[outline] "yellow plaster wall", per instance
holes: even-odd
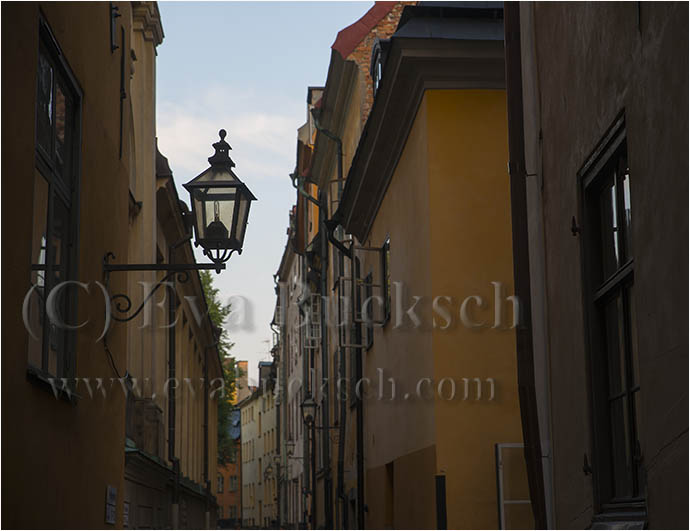
[[[364,425],[367,469],[384,465],[395,458],[432,445],[434,441],[434,415],[433,402],[413,399],[419,378],[433,377],[432,338],[430,327],[415,328],[405,316],[396,329],[394,310],[391,320],[383,328],[375,327],[373,348],[363,354],[364,376],[371,381],[371,393],[378,394],[379,370],[383,370],[384,382],[390,377],[396,378],[396,400],[365,399]],[[403,295],[399,300],[392,285],[392,308],[399,302],[403,314],[411,304],[413,295],[430,297],[432,292],[429,228],[429,204],[427,136],[427,118],[426,104],[422,101],[401,157],[373,225],[367,245],[379,247],[390,236],[390,269],[391,279],[404,285]],[[371,271],[378,276],[380,265],[380,254],[371,252],[359,254],[363,260],[359,278],[363,278]],[[410,394],[408,400],[403,399],[405,392]]]
[[[156,263],[157,255],[156,238],[157,234],[155,162],[156,158],[156,94],[156,43],[145,36],[146,16],[153,10],[150,3],[142,3],[135,7],[132,14],[133,31],[126,37],[136,60],[128,53],[125,60],[132,65],[133,73],[127,86],[128,96],[124,107],[123,120],[130,123],[131,134],[124,140],[130,148],[130,166],[129,189],[135,201],[142,203],[142,208],[130,219],[128,252],[131,263]],[[160,312],[152,312],[151,318],[154,325],[146,329],[142,328],[144,321],[142,316],[129,324],[127,369],[135,378],[154,377],[161,371],[158,353],[164,346],[157,342],[156,323],[160,318]],[[127,276],[130,292],[140,298],[144,293],[141,282],[156,283],[156,272],[130,272]]]
[[[494,443],[522,443],[517,386],[515,335],[512,327],[512,306],[504,297],[514,294],[513,281],[506,107],[505,92],[501,90],[433,90],[426,93],[428,124],[431,272],[432,289],[435,296],[450,296],[454,300],[447,307],[451,309],[454,323],[447,329],[433,328],[434,378],[437,383],[446,376],[455,380],[457,397],[452,402],[436,397],[435,406],[436,426],[437,472],[446,474],[449,527],[494,528],[498,526]],[[480,296],[484,307],[471,303],[467,316],[474,322],[487,324],[473,329],[460,321],[460,306],[467,296]],[[504,284],[502,325],[495,329],[495,302],[493,281]],[[486,377],[495,379],[495,399],[489,401]],[[483,379],[482,398],[476,401],[476,377]],[[469,398],[463,401],[464,387],[462,378],[469,378]]]
[[[374,528],[389,526],[408,528],[430,528],[435,526],[433,479],[435,464],[433,449],[435,420],[433,402],[414,398],[418,379],[433,376],[432,339],[431,331],[426,325],[416,329],[406,317],[396,327],[395,314],[384,328],[375,328],[373,348],[363,353],[364,377],[369,378],[371,398],[364,401],[366,489],[365,500],[369,510],[365,513],[366,526]],[[428,151],[428,119],[426,104],[422,102],[395,172],[373,225],[367,245],[380,247],[388,235],[391,242],[391,280],[405,285],[399,302],[404,311],[410,306],[413,295],[431,297],[429,222]],[[371,271],[378,278],[380,263],[379,253],[362,253],[361,279]],[[383,371],[385,393],[390,393],[389,376],[396,379],[396,400],[377,400],[380,371]],[[394,472],[393,486],[388,483],[391,462]],[[397,292],[393,289],[392,308],[398,303]]]
[[[47,3],[2,4],[2,39],[12,44],[3,49],[2,120],[2,160],[3,263],[2,410],[2,443],[3,525],[7,527],[29,527],[48,528],[77,527],[104,528],[106,486],[118,488],[117,527],[121,527],[124,484],[125,400],[117,381],[105,399],[96,394],[73,405],[26,380],[28,335],[23,326],[21,312],[23,298],[30,285],[30,258],[35,150],[35,106],[38,47],[39,10],[44,13],[63,52],[83,90],[80,213],[78,279],[86,283],[102,279],[102,258],[106,251],[113,251],[121,262],[127,262],[128,178],[127,149],[121,161],[118,155],[120,54],[110,54],[108,34],[103,29],[108,23],[108,3]],[[76,370],[77,377],[104,378],[106,384],[114,375],[101,344],[95,343],[103,328],[103,299],[80,292],[77,322],[92,321],[77,333]],[[125,367],[126,338],[123,327],[112,331],[109,340],[117,367]],[[119,20],[129,35],[130,5],[118,2],[123,17]],[[112,291],[125,291],[126,283],[120,278],[113,278]],[[82,384],[77,392],[88,394]],[[92,221],[110,219],[108,224]]]
[[[435,485],[434,472],[436,464],[435,446],[429,446],[398,458],[385,465],[368,469],[366,487],[369,510],[366,519],[368,529],[436,529]]]
[[[395,514],[394,527],[434,527],[436,523],[434,474],[445,474],[448,528],[495,528],[498,524],[494,444],[522,442],[518,400],[512,304],[504,298],[513,294],[512,256],[505,93],[499,90],[430,90],[425,93],[404,148],[365,245],[380,247],[389,235],[391,240],[390,263],[391,280],[406,286],[397,311],[398,290],[392,289],[393,318],[384,328],[375,328],[373,347],[364,354],[364,376],[370,378],[374,394],[377,390],[379,369],[383,369],[386,390],[388,376],[395,376],[397,398],[393,401],[370,399],[365,402],[367,527],[391,526],[390,515]],[[419,380],[433,377],[434,400],[404,399],[404,392],[413,393]],[[468,317],[486,325],[468,329],[460,319],[460,306],[469,295],[483,298],[482,308],[470,303]],[[422,323],[416,328],[406,316],[396,323],[395,314],[410,307],[414,295],[423,297],[415,309]],[[448,401],[438,397],[438,382],[450,377],[456,384],[455,400]],[[431,303],[439,295],[452,298],[441,302],[452,316],[452,325],[442,330],[443,320]],[[378,255],[365,252],[360,279],[372,270],[376,279],[379,271]],[[502,283],[501,326],[495,329],[494,281]],[[473,378],[483,379],[482,399],[475,401],[476,389]],[[393,469],[393,514],[386,480]],[[495,379],[495,397],[490,401],[486,377]],[[532,525],[530,515],[520,515],[519,524]],[[468,378],[469,398],[464,400],[464,378]],[[409,492],[425,492],[412,499]],[[430,462],[428,449],[434,450]]]

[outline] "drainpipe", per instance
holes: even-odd
[[[204,355],[204,372],[203,376],[204,380],[204,482],[206,490],[205,497],[205,521],[206,525],[205,529],[210,529],[210,488],[208,462],[208,424],[209,406],[208,402],[209,398],[208,373],[208,350],[217,344],[217,341],[215,344],[206,348]]]
[[[176,369],[175,319],[176,309],[176,298],[175,275],[171,277],[172,291],[168,305],[169,330],[168,339],[169,343],[168,362],[169,369],[168,392],[168,457],[172,464],[173,469],[174,483],[172,497],[172,528],[179,528],[179,503],[180,481],[180,465],[179,460],[175,455],[175,445],[176,385],[175,381]],[[191,239],[191,234],[168,247],[168,263],[173,265],[174,250]]]
[[[529,225],[530,235],[535,234],[540,236],[530,241],[530,274],[532,294],[531,302],[533,325],[533,338],[535,365],[535,379],[542,457],[547,527],[551,529],[554,525],[553,514],[553,489],[552,474],[553,466],[551,446],[551,416],[548,344],[548,334],[545,316],[548,312],[544,271],[545,256],[544,241],[542,192],[543,174],[542,165],[543,157],[542,150],[540,90],[537,69],[535,8],[533,3],[520,8],[523,88],[523,105],[525,145],[525,170],[530,177],[527,181],[527,207],[530,214]]]
[[[364,529],[364,444],[363,401],[358,399],[356,409],[357,414],[356,425],[357,486],[357,524],[360,529]],[[346,500],[344,490],[344,454],[346,415],[347,407],[341,407],[341,414],[339,435],[339,461],[338,465],[339,473],[337,489],[337,499],[344,504]],[[353,251],[336,238],[334,232],[340,224],[336,213],[333,219],[324,219],[323,224],[329,242],[341,252],[341,262],[344,255],[350,259],[353,272],[359,266],[355,264]],[[343,172],[343,160],[342,139],[328,130],[322,127],[319,121],[317,109],[311,109],[316,129],[337,144],[337,175],[339,197],[342,192]],[[357,363],[358,375],[361,379],[363,371],[361,357],[361,350],[357,352],[358,365]],[[359,344],[361,340],[361,326],[355,330],[355,344]],[[343,512],[348,510],[345,505]]]
[[[346,420],[347,410],[346,401],[341,399],[340,402],[340,416],[338,447],[338,460],[337,464],[338,476],[336,488],[336,521],[339,522],[341,528],[345,528],[345,515],[348,509],[347,505],[347,501],[344,490],[344,461],[346,430]],[[353,254],[351,249],[347,247],[339,240],[335,236],[335,231],[339,225],[338,221],[334,219],[324,221],[326,227],[328,240],[340,251],[339,256],[339,271],[341,275],[344,273],[344,257],[346,256],[352,261]],[[345,357],[341,347],[339,350],[340,359],[338,360],[340,375],[345,374]],[[341,311],[340,301],[338,301],[338,323],[342,323],[343,317]],[[339,346],[343,345],[343,337],[344,331],[338,330]],[[342,181],[338,181],[338,186],[339,200],[342,193]]]
[[[528,229],[523,105],[521,61],[520,6],[516,3],[506,2],[504,8],[505,48],[508,124],[510,186],[511,191],[512,235],[514,259],[514,273],[515,293],[520,303],[520,322],[516,330],[518,384],[525,457],[527,466],[530,495],[536,528],[541,530],[547,526],[545,495],[540,434],[536,394],[531,307],[530,261]]]
[[[326,239],[326,213],[324,208],[319,208],[320,225],[322,234],[320,239],[321,249],[321,302],[320,306],[322,368],[323,394],[322,403],[324,403],[322,410],[322,444],[324,455],[323,465],[325,469],[324,490],[325,529],[333,529],[333,497],[331,466],[330,456],[331,452],[330,443],[330,393],[331,383],[329,379],[330,375],[328,355],[329,354],[326,312],[326,303],[328,299],[328,243]],[[325,198],[327,194],[322,189],[320,193],[322,200],[322,204],[327,204]]]
[[[329,529],[333,528],[333,514],[332,482],[330,462],[330,407],[329,400],[330,394],[328,356],[328,336],[326,332],[326,313],[325,302],[328,298],[328,278],[326,265],[328,261],[328,244],[326,238],[329,232],[327,225],[327,203],[328,189],[320,190],[320,201],[323,207],[319,209],[320,226],[322,231],[321,246],[321,262],[322,266],[321,283],[321,295],[322,299],[321,310],[322,335],[321,340],[322,364],[322,377],[325,376],[324,394],[325,405],[322,409],[322,442],[326,472],[324,483],[325,528]],[[337,174],[338,184],[342,183],[343,175],[343,160],[342,139],[321,125],[319,119],[319,111],[314,107],[311,111],[316,129],[325,136],[336,143],[337,153]],[[337,493],[338,498],[342,497],[342,492]]]
[[[285,397],[285,387],[282,380],[285,380],[285,371],[281,369],[278,381],[278,398],[276,401],[276,432],[278,436],[276,443],[276,448],[270,450],[277,451],[279,456],[276,473],[277,485],[277,504],[276,511],[277,527],[280,528],[283,519],[281,509],[283,505],[281,502],[282,492],[282,483],[280,473],[282,462],[282,457],[284,454],[284,447],[283,438],[281,432],[281,411],[287,409]],[[276,324],[273,320],[270,325],[271,330],[278,335],[281,349],[282,349],[282,325],[278,324],[281,328],[276,329]],[[282,303],[279,284],[277,280],[277,274],[274,274],[273,278],[275,286],[275,290],[278,295],[279,307]],[[278,354],[278,363],[284,362],[280,354]],[[284,316],[282,310],[279,315]]]
[[[314,454],[310,449],[310,427],[305,425],[303,431],[302,445],[303,463],[303,474],[304,478],[303,485],[309,485],[311,504],[311,519],[315,518],[316,506],[314,494],[315,479],[315,475],[310,472],[315,469]],[[313,366],[313,359],[309,360],[303,342],[302,334],[300,334],[300,348],[303,353],[303,373],[304,393],[302,399],[311,395],[311,387],[309,379],[309,372],[310,362]],[[303,520],[305,527],[308,525],[306,495],[303,495]],[[304,317],[304,312],[300,305],[299,310],[300,318]],[[306,265],[303,264],[303,274],[306,270]],[[306,274],[302,277],[305,278]]]
[[[356,426],[357,485],[357,526],[360,530],[365,528],[364,501],[364,435],[363,412],[363,397],[359,395],[356,399],[356,409],[357,413]],[[362,349],[357,347],[356,352],[356,376],[359,381],[363,376]],[[354,340],[356,345],[362,345],[362,327],[361,323],[356,323]],[[352,259],[352,268],[355,278],[359,278],[360,272],[360,268],[359,259]],[[352,299],[357,306],[361,308],[361,299],[354,286],[354,282],[352,282]]]
[[[311,486],[311,518],[315,525],[316,513],[315,486],[315,454],[313,450],[310,450],[309,441],[309,431],[308,427],[304,430],[303,445],[304,467],[303,473],[306,480]],[[300,334],[300,343],[299,347],[303,354],[303,376],[304,392],[303,399],[308,396],[312,396],[311,393],[312,386],[310,385],[309,376],[310,368],[314,366],[313,350],[311,349],[308,356],[303,341],[302,334]],[[319,201],[303,189],[303,181],[295,171],[290,176],[293,186],[297,191],[299,196],[301,195],[321,209],[321,205]],[[308,230],[308,209],[304,207],[304,251],[306,251],[306,242]],[[306,259],[302,258],[301,278],[306,280],[307,274],[307,268]],[[300,317],[304,317],[304,312],[301,304],[304,300],[305,293],[301,293],[298,305]],[[305,525],[307,524],[307,517],[306,498],[304,498],[305,506],[303,510]]]
[[[295,172],[289,174],[291,179],[293,187],[297,190],[299,194],[303,196],[318,207],[321,208],[321,204],[319,200],[310,195],[303,187],[303,183],[304,179],[300,179],[299,175]],[[308,215],[305,215],[305,232],[308,227]],[[305,248],[306,246],[306,231],[305,233]]]
[[[335,217],[329,220],[325,220],[324,224],[325,224],[327,232],[326,233],[328,239],[342,254],[352,260],[353,255],[352,250],[344,245],[344,244],[335,237],[334,233],[339,225],[339,222]]]
[[[282,380],[280,388],[281,403],[283,407],[284,421],[282,424],[282,435],[280,425],[278,431],[280,439],[280,452],[282,468],[286,471],[284,476],[282,486],[279,478],[279,498],[284,495],[283,502],[279,504],[282,509],[279,522],[288,522],[289,518],[288,513],[288,488],[289,484],[288,471],[287,442],[288,424],[287,420],[288,402],[288,385],[287,378],[288,372],[287,349],[287,310],[289,302],[284,287],[278,280],[277,273],[274,277],[274,281],[279,300],[281,320],[283,322],[278,323],[279,330],[281,357],[280,361],[283,365],[283,369],[281,372]]]
[[[208,366],[208,351],[218,347],[222,331],[220,327],[216,327],[211,323],[212,332],[217,339],[214,343],[208,346],[204,350],[204,369],[203,373],[204,389],[204,479],[204,483],[206,491],[205,496],[206,501],[205,506],[205,515],[206,529],[210,529],[210,499],[211,495],[209,467],[209,395]],[[223,366],[220,371],[224,371]]]

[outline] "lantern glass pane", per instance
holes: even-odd
[[[230,244],[229,240],[232,236],[230,232],[233,224],[236,196],[236,191],[234,187],[220,187],[216,188],[206,187],[197,187],[192,190],[191,194],[193,199],[199,240],[212,240],[215,247],[227,248]]]
[[[211,167],[194,179],[193,183],[196,185],[204,183],[238,182],[238,180],[234,173],[224,168],[215,167]]]
[[[205,234],[203,238],[217,240],[225,240],[229,238],[229,230],[232,225],[234,205],[234,200],[210,199],[204,203],[206,224],[204,228]]]
[[[223,250],[241,250],[244,239],[250,204],[254,197],[232,171],[231,164],[215,164],[210,160],[213,165],[184,186],[190,194],[196,232],[196,243],[208,250],[216,249]]]
[[[249,200],[244,192],[238,192],[238,210],[237,223],[235,229],[235,238],[241,247],[242,246],[246,227],[250,201]]]

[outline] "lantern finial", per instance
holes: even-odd
[[[213,146],[216,152],[213,156],[208,159],[209,163],[213,166],[222,166],[231,168],[235,166],[235,164],[229,156],[229,152],[232,148],[225,140],[227,133],[225,129],[221,129],[219,132],[220,141],[213,144]]]

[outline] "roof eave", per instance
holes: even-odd
[[[341,201],[334,217],[346,230],[362,241],[366,240],[400,157],[425,91],[431,89],[474,88],[505,88],[502,41],[457,40],[445,39],[394,38],[382,81],[350,167]]]

